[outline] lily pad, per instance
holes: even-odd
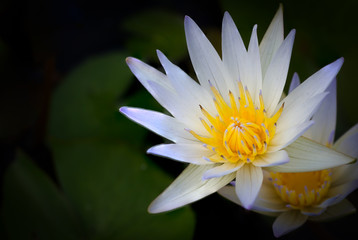
[[[59,191],[49,178],[28,159],[28,157],[21,152],[19,152],[16,160],[9,168],[4,178],[4,193],[2,214],[4,226],[2,230],[5,238],[10,239],[79,239],[79,233],[81,228],[78,224],[78,219],[67,199],[65,195]]]
[[[138,149],[114,142],[79,142],[75,144],[54,144],[54,153],[60,178],[64,189],[74,206],[79,211],[86,233],[86,238],[101,239],[191,239],[194,225],[193,215],[189,208],[180,209],[170,213],[155,215],[147,213],[147,208],[151,201],[170,183],[171,179],[149,160],[142,155],[137,153]]]
[[[95,57],[85,62],[66,77],[53,96],[53,102],[50,115],[49,134],[49,139],[60,182],[66,195],[79,217],[85,239],[191,239],[194,227],[194,219],[193,214],[189,207],[184,208],[168,213],[152,215],[147,212],[147,207],[156,196],[169,185],[172,179],[146,157],[145,152],[147,130],[133,123],[118,112],[119,102],[136,102],[135,95],[147,100],[147,96],[140,93],[127,93],[128,98],[123,99],[133,77],[124,62],[125,54],[119,52]]]
[[[134,78],[133,77],[125,62],[126,54],[115,52],[92,57],[81,64],[69,74],[65,78],[57,88],[53,95],[53,99],[50,113],[49,132],[51,138],[66,140],[76,138],[87,139],[95,137],[100,138],[111,138],[126,137],[131,138],[126,129],[122,127],[121,122],[125,120],[118,111],[119,105],[120,97],[128,88]],[[139,128],[134,128],[133,130],[136,136],[143,136],[144,132]]]

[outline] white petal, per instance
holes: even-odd
[[[289,162],[289,158],[287,152],[284,150],[278,150],[280,151],[272,152],[270,154],[270,152],[260,155],[256,156],[255,160],[253,162],[254,165],[258,167],[266,167],[279,165],[284,164]]]
[[[191,128],[196,130],[197,133],[202,135],[206,134],[206,131],[199,119],[201,115],[200,109],[199,105],[187,104],[183,96],[178,95],[178,92],[174,89],[166,75],[153,68],[137,59],[133,58],[127,58],[127,63],[130,68],[135,75],[139,80],[159,103],[171,113],[172,115],[180,120]],[[211,102],[210,100],[205,102]]]
[[[345,199],[340,202],[334,205],[329,207],[319,216],[310,217],[310,220],[317,221],[330,221],[343,216],[354,213],[356,210],[354,206],[347,200]]]
[[[298,74],[295,72],[292,78],[289,89],[288,93],[292,92],[294,89],[300,85],[300,80]]]
[[[280,6],[274,17],[265,34],[260,44],[261,68],[262,66],[262,76],[265,76],[266,72],[267,69],[271,61],[277,50],[283,41],[284,37],[283,14],[282,7],[281,3]]]
[[[352,162],[354,159],[350,157],[325,146],[303,137],[300,137],[292,144],[285,148],[290,158],[289,163],[277,166],[271,167],[266,168],[267,170],[277,172],[294,172],[315,171],[335,167]]]
[[[266,110],[269,116],[271,116],[277,105],[281,97],[286,81],[289,66],[290,62],[293,44],[295,36],[295,30],[292,30],[289,34],[276,52],[272,59],[270,64],[267,69],[263,83],[263,97],[265,105]]]
[[[276,134],[279,134],[283,132],[287,131],[292,127],[303,123],[307,121],[312,118],[312,116],[319,107],[324,100],[328,93],[324,92],[316,95],[304,101],[294,103],[287,107],[285,105],[280,117],[277,122]],[[318,121],[316,124],[320,124]]]
[[[137,108],[121,107],[120,111],[129,118],[134,121],[157,134],[166,138],[174,142],[186,142],[191,141],[198,142],[189,132],[185,131],[185,126],[174,118],[159,112]]]
[[[238,30],[234,22],[228,12],[225,12],[223,20],[222,29],[222,52],[223,62],[232,78],[234,86],[232,87],[229,86],[234,95],[238,97],[238,89],[236,83],[239,79],[243,79],[247,73],[247,52],[245,46]]]
[[[340,166],[332,169],[331,184],[331,188],[353,181],[357,179],[358,179],[358,162],[354,162],[356,163]]]
[[[328,208],[326,207],[336,204],[341,201],[341,200],[345,198],[340,196],[342,195],[338,194],[337,194],[333,196],[326,196],[325,200],[324,201],[320,203],[318,207],[324,208]]]
[[[138,79],[143,85],[161,105],[169,111],[174,117],[178,117],[180,119],[185,119],[184,123],[185,121],[192,128],[198,128],[195,130],[202,130],[200,133],[205,132],[203,127],[199,119],[199,115],[189,107],[193,105],[184,104],[181,96],[179,96],[175,89],[172,86],[167,76],[155,69],[137,59],[133,58],[127,58],[126,61],[131,70]],[[197,109],[200,109],[198,105],[196,105]],[[199,112],[201,110],[196,110]]]
[[[240,168],[244,165],[244,163],[243,161],[239,161],[241,162],[235,164],[233,163],[225,163],[221,165],[210,169],[203,174],[203,178],[204,180],[207,179],[219,177],[226,175],[238,170]]]
[[[335,149],[351,156],[355,158],[358,158],[358,149],[357,145],[358,141],[358,124],[357,124],[348,131],[341,137],[339,139],[334,145],[334,147]]]
[[[342,184],[338,186],[332,187],[329,189],[327,202],[323,203],[322,204],[322,205],[325,204],[325,206],[332,205],[337,203],[343,199],[347,196],[352,192],[358,188],[358,180],[357,178],[353,180],[344,184]]]
[[[275,237],[279,237],[288,233],[298,228],[303,225],[306,221],[308,217],[308,216],[302,214],[298,211],[294,210],[290,211],[288,211],[283,213],[278,217],[276,219],[274,223],[273,224],[273,229],[274,235]]]
[[[325,207],[320,207],[315,206],[311,207],[305,208],[301,210],[301,214],[303,214],[310,217],[313,216],[317,216],[322,214],[326,209]]]
[[[127,65],[128,65],[132,72],[142,84],[151,94],[154,98],[155,98],[160,102],[157,98],[158,98],[157,94],[151,88],[148,83],[150,81],[155,82],[159,84],[165,88],[167,90],[173,93],[175,92],[174,88],[171,86],[169,81],[168,80],[166,75],[156,69],[137,59],[132,57],[127,57],[126,60]]]
[[[204,127],[200,120],[200,117],[203,117],[200,111],[196,111],[191,107],[195,107],[183,101],[181,96],[175,95],[172,94],[168,91],[162,86],[155,82],[149,82],[151,89],[153,89],[162,100],[161,105],[165,107],[176,119],[184,124],[194,131],[198,134],[204,136],[208,136],[208,132]],[[200,105],[196,105],[196,109],[200,109]]]
[[[257,196],[259,192],[261,185],[262,185],[263,177],[262,169],[259,167],[257,167],[252,164],[246,164],[243,166],[237,171],[236,176],[236,187],[235,185],[237,195],[240,200],[242,204],[246,209],[250,209],[254,203]]]
[[[304,136],[321,144],[326,145],[330,140],[332,131],[335,131],[336,125],[336,80],[334,79],[327,89],[329,93],[320,106],[317,111],[313,116],[312,120],[316,122],[313,126],[304,133]]]
[[[245,79],[243,80],[249,91],[253,99],[256,103],[258,103],[260,90],[262,89],[262,77],[261,68],[260,55],[257,36],[257,25],[255,25],[252,31],[252,33],[248,49],[248,63],[249,79]]]
[[[265,176],[259,193],[254,204],[251,209],[257,212],[267,215],[271,215],[274,213],[279,213],[287,210],[286,205],[279,196],[276,192],[271,182]],[[219,194],[233,202],[241,206],[243,206],[237,195],[235,191],[235,187],[231,186],[226,186],[218,191]]]
[[[270,179],[271,178],[270,174],[266,171],[263,171],[264,177],[262,185],[259,193],[253,206],[252,205],[252,210],[263,212],[280,212],[287,211],[286,203],[284,202],[276,192]]]
[[[181,69],[177,66],[170,62],[167,58],[161,51],[157,50],[157,54],[160,61],[163,66],[172,85],[180,97],[178,100],[182,101],[187,107],[191,109],[195,112],[200,112],[199,104],[203,106],[209,113],[213,113],[215,109],[211,94],[204,88],[202,87]]]
[[[218,54],[214,48],[204,34],[197,25],[190,17],[186,16],[184,21],[185,27],[185,32],[189,54],[195,71],[201,85],[210,90],[210,85],[208,81],[210,80],[212,84],[216,87],[221,94],[228,99],[228,94],[229,90],[226,81],[231,80],[228,75],[220,58]]]
[[[233,202],[241,206],[242,206],[242,204],[238,198],[236,193],[235,191],[235,187],[229,185],[224,187],[219,190],[218,191],[219,194]]]
[[[190,164],[176,179],[169,187],[152,202],[148,209],[149,213],[156,213],[163,212],[178,208],[187,204],[191,203],[209,195],[215,192],[227,184],[234,179],[235,175],[234,173],[226,175],[220,178],[214,178],[207,180],[202,180],[202,175],[214,165],[194,165]]]
[[[210,150],[206,149],[202,144],[161,144],[150,148],[147,151],[147,153],[158,155],[180,161],[199,165],[206,164],[213,164],[214,162],[207,161],[203,157],[207,157],[213,154]]]
[[[269,146],[267,152],[274,152],[280,150],[285,147],[292,143],[305,132],[308,128],[312,126],[314,122],[313,121],[309,121],[292,127],[285,131],[277,132],[271,141]]]
[[[306,80],[296,88],[284,99],[278,104],[277,109],[281,106],[284,101],[285,103],[285,108],[289,108],[291,104],[295,103],[297,101],[301,102],[301,103],[317,94],[324,92],[325,90],[333,80],[339,71],[343,63],[343,57],[324,67],[318,71]]]

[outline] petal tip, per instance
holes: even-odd
[[[278,12],[283,12],[283,4],[281,2],[279,5]]]
[[[292,29],[289,34],[290,36],[292,34],[294,37],[296,33],[296,29]]]
[[[231,19],[231,16],[228,11],[225,11],[224,14],[224,19]]]
[[[129,65],[132,60],[132,57],[126,57],[125,62],[126,60],[127,65]]]
[[[134,70],[136,66],[135,65],[141,62],[140,60],[133,57],[127,57],[125,60],[127,64],[132,71],[133,68]]]
[[[153,202],[148,206],[147,211],[152,214],[160,213],[162,211],[158,211],[160,210],[154,205],[156,204],[152,204],[155,202]]]
[[[153,151],[153,147],[152,147],[148,149],[147,149],[146,153],[148,154],[152,154],[156,153]]]
[[[119,112],[123,113],[121,114],[126,114],[128,111],[128,107],[120,107],[119,110]]]
[[[187,15],[185,15],[184,18],[184,23],[185,27],[186,25],[191,23],[192,22],[193,22],[192,18]]]

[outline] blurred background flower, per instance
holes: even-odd
[[[52,0],[18,1],[4,0],[0,3],[0,100],[2,114],[0,119],[1,159],[0,173],[1,180],[0,239],[180,239],[223,238],[231,236],[239,231],[250,231],[251,238],[260,237],[271,238],[272,219],[239,208],[234,204],[215,194],[185,208],[158,215],[147,214],[147,206],[184,168],[183,164],[153,156],[146,156],[143,150],[163,141],[160,137],[129,121],[117,111],[120,106],[128,105],[162,111],[160,107],[133,76],[125,63],[125,57],[134,56],[158,68],[155,49],[160,49],[177,65],[194,77],[186,47],[183,20],[185,14],[194,18],[220,53],[221,23],[224,11],[229,11],[239,29],[244,41],[248,43],[253,24],[258,24],[258,35],[260,40],[279,4],[279,1],[249,1],[219,0],[210,2],[204,1],[138,1],[86,1]],[[357,122],[358,110],[354,105],[357,86],[356,73],[358,50],[356,44],[358,37],[355,33],[357,1],[282,1],[284,8],[285,34],[294,27],[297,31],[288,79],[296,70],[303,80],[321,67],[342,56],[346,60],[338,76],[338,111],[336,139]],[[309,224],[286,236],[291,239],[352,238],[358,229],[350,227],[358,221],[358,216],[355,214],[331,223]],[[354,192],[347,198],[357,207],[358,193]]]

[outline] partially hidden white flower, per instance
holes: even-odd
[[[292,173],[269,172],[264,171],[264,178],[262,187],[254,204],[252,210],[268,215],[277,217],[273,225],[273,232],[276,237],[281,236],[303,225],[308,219],[314,221],[320,221],[329,220],[355,212],[355,208],[345,197],[358,187],[358,163],[356,163],[319,171]],[[315,123],[309,130],[305,132],[304,136],[314,141],[330,146],[334,149],[355,158],[358,158],[358,124],[353,127],[340,138],[337,142],[333,144],[336,121],[336,81],[333,81],[327,90],[330,92],[325,100],[313,117]],[[242,204],[235,194],[234,187],[226,186],[218,192],[225,197],[241,205]],[[294,158],[296,153],[295,146],[292,145],[286,148],[290,157]],[[299,81],[296,74],[290,88],[291,90],[295,87]],[[298,144],[305,144],[299,140]]]
[[[199,82],[195,81],[183,71],[167,59],[162,52],[157,51],[159,59],[165,71],[165,74],[132,57],[126,59],[128,65],[136,77],[152,95],[172,116],[157,112],[137,108],[123,107],[119,110],[132,120],[173,142],[172,144],[162,144],[148,149],[149,153],[188,163],[190,164],[183,172],[149,207],[149,212],[156,213],[171,210],[200,199],[218,190],[236,178],[236,193],[246,208],[250,208],[256,197],[262,184],[263,176],[262,167],[283,166],[290,171],[307,171],[318,170],[351,162],[352,159],[336,151],[306,139],[307,146],[292,143],[299,137],[313,124],[311,117],[326,95],[325,91],[344,63],[342,58],[326,66],[310,77],[280,102],[286,80],[295,34],[294,29],[284,39],[282,7],[280,7],[259,46],[256,31],[258,26],[254,25],[248,49],[246,49],[238,30],[229,14],[225,12],[222,27],[222,59],[200,29],[190,17],[185,17],[185,32],[190,57]],[[298,156],[290,159],[285,149],[290,143],[299,152],[305,152],[302,158]],[[306,161],[317,155],[321,155],[313,161]],[[289,165],[280,165],[289,162]]]

